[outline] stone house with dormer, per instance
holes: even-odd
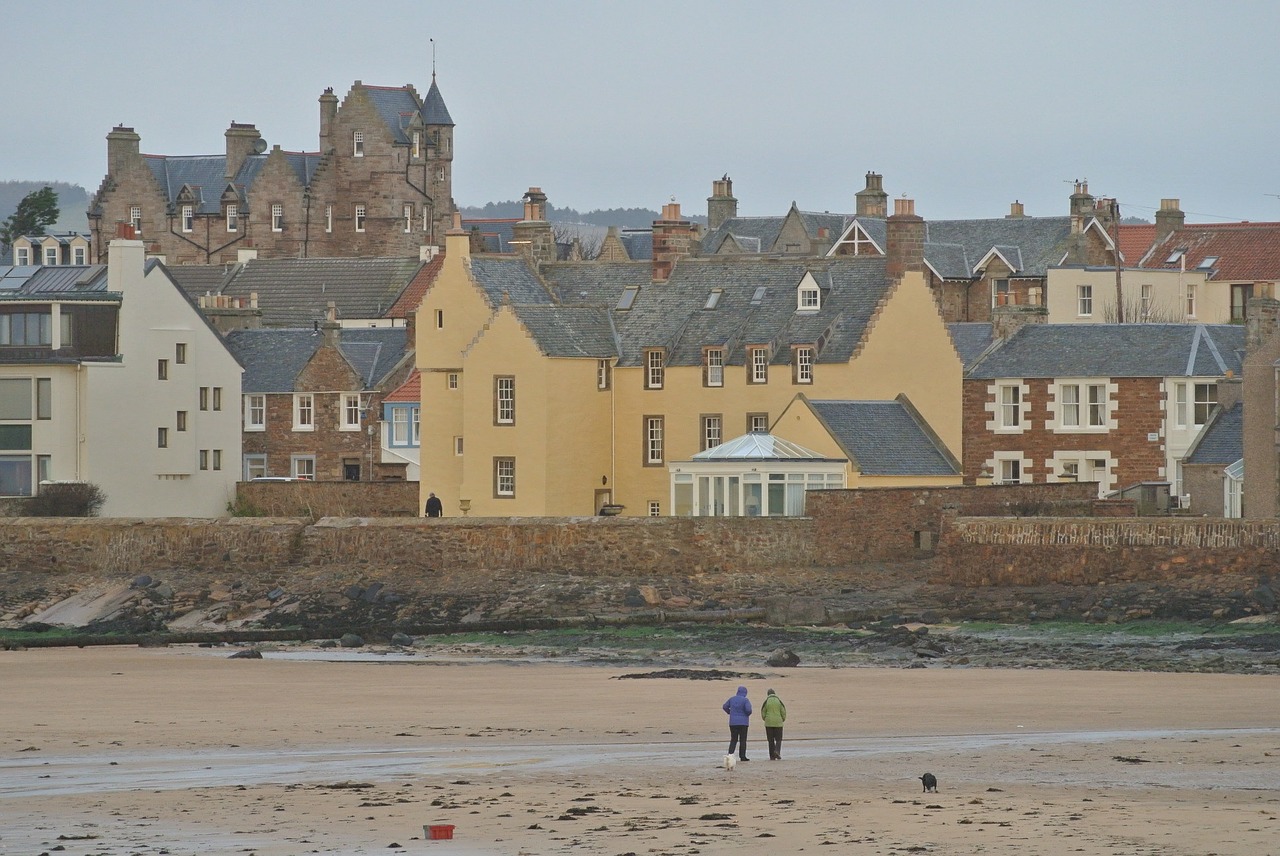
[[[997,317],[995,342],[966,371],[964,383],[964,471],[967,482],[988,479],[996,483],[1039,483],[1072,480],[1098,482],[1099,497],[1141,482],[1169,482],[1174,495],[1184,494],[1180,463],[1219,402],[1219,382],[1241,375],[1245,331],[1234,325],[1158,324],[1114,324],[1096,325],[1028,323],[1000,336],[1003,311]]]
[[[91,261],[101,261],[118,222],[130,224],[151,255],[173,265],[234,263],[241,249],[254,249],[260,258],[419,256],[420,247],[438,245],[456,207],[452,198],[453,123],[434,78],[425,96],[419,96],[413,86],[383,87],[355,82],[341,103],[330,87],[320,98],[319,149],[314,151],[288,151],[268,144],[254,125],[233,122],[225,133],[225,153],[214,155],[143,155],[140,136],[132,127],[118,126],[107,135],[108,171],[90,205]]]
[[[59,232],[40,235],[14,237],[11,249],[13,264],[17,266],[40,265],[46,266],[85,265],[89,264],[89,253],[90,241],[89,236],[73,232]]]

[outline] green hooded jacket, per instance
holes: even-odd
[[[786,711],[785,706],[781,699],[775,694],[770,693],[766,698],[761,707],[761,716],[766,727],[781,727],[786,719]]]

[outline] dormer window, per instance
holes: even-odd
[[[797,291],[797,311],[805,312],[806,311],[811,312],[816,311],[820,308],[821,302],[820,289],[815,285],[811,283],[801,284]]]
[[[58,250],[56,246],[44,247],[44,265],[49,266],[54,266],[58,264]]]
[[[723,294],[723,288],[714,288],[710,292],[704,305],[704,310],[711,310],[717,307]]]
[[[363,157],[365,153],[365,139],[363,131],[355,131],[353,134],[353,153],[354,157]]]
[[[226,207],[226,231],[230,233],[238,231],[238,208],[237,204],[229,203]]]

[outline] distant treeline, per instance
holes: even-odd
[[[547,220],[562,223],[577,223],[601,226],[618,226],[622,228],[649,228],[659,216],[659,211],[642,208],[622,208],[602,209],[580,212],[572,208],[562,208],[547,204]],[[473,206],[458,206],[464,218],[506,219],[523,217],[524,210],[522,200],[491,202],[479,207]],[[705,223],[705,216],[685,214],[686,218],[693,222]]]
[[[89,229],[86,211],[89,203],[89,193],[82,187],[64,182],[52,181],[18,181],[0,181],[0,221],[5,220],[12,215],[23,198],[33,191],[38,191],[47,186],[51,187],[57,195],[60,214],[58,221],[46,230],[52,232],[71,232],[87,233]]]

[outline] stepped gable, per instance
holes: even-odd
[[[1217,377],[1229,371],[1240,376],[1245,329],[1238,325],[1144,324],[1029,324],[990,351],[965,373],[972,379],[1082,377]]]
[[[993,343],[993,325],[988,322],[954,322],[946,325],[957,353],[966,369],[970,368]]]
[[[945,448],[910,404],[900,397],[897,401],[810,400],[809,405],[850,457],[857,470],[864,475],[880,475],[951,476],[960,474],[960,464]]]

